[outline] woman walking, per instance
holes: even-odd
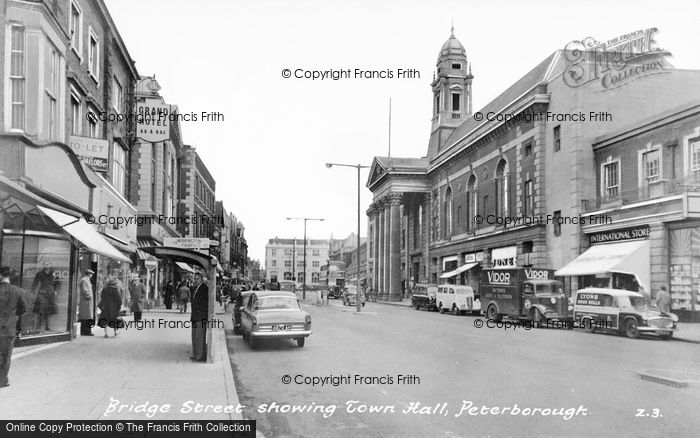
[[[114,278],[110,278],[102,290],[100,302],[98,306],[101,312],[98,323],[99,326],[104,328],[104,338],[108,338],[108,327],[112,327],[114,331],[114,336],[116,337],[118,333],[119,316],[121,308],[122,292],[118,282]]]

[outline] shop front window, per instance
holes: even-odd
[[[23,289],[26,312],[20,318],[20,330],[23,337],[36,335],[68,332],[68,326],[70,285],[72,280],[70,265],[71,243],[66,240],[26,235],[4,235],[1,258],[3,264],[13,269],[17,274],[10,279],[12,283]]]
[[[671,310],[686,311],[700,310],[700,269],[700,227],[670,230],[669,242],[670,256],[670,284]]]

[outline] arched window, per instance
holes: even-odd
[[[467,223],[468,231],[474,230],[476,225],[474,221],[474,217],[478,214],[478,194],[477,179],[475,175],[472,175],[468,181],[467,192]]]
[[[497,212],[498,216],[503,217],[508,215],[509,193],[508,166],[506,160],[502,159],[497,166],[496,175]]]
[[[451,236],[452,232],[453,210],[453,200],[452,191],[451,187],[448,187],[445,193],[444,210],[445,225],[444,229],[445,233],[445,237]]]

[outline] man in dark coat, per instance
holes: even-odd
[[[8,376],[14,342],[16,335],[17,316],[25,312],[25,306],[21,294],[21,290],[17,287],[10,284],[10,280],[11,270],[7,266],[0,269],[0,388],[9,386]]]
[[[208,286],[203,281],[203,277],[201,273],[196,273],[194,277],[194,281],[192,297],[191,312],[191,316],[190,320],[192,325],[192,356],[189,358],[193,361],[197,361],[206,362],[206,330],[209,311],[209,295]]]

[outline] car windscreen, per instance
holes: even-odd
[[[644,296],[640,297],[638,297],[630,296],[629,299],[631,306],[635,308],[653,308],[655,307],[652,302],[645,297]]]
[[[537,284],[535,290],[537,295],[561,294],[563,293],[562,284],[558,281],[553,281],[551,282],[545,282]]]
[[[281,296],[279,297],[259,297],[257,301],[255,306],[255,310],[287,310],[291,309],[296,310],[300,309],[299,305],[296,298],[292,297],[285,297]]]

